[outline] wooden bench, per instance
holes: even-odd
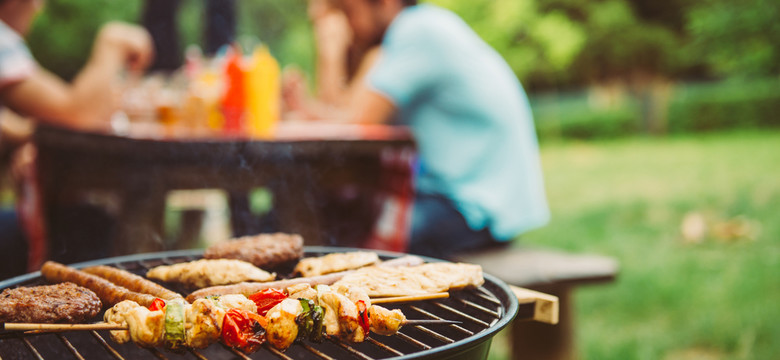
[[[548,294],[558,298],[559,311],[557,324],[551,321],[514,321],[510,331],[511,335],[512,359],[575,359],[575,353],[572,292],[576,286],[587,284],[606,283],[614,280],[619,270],[617,261],[609,257],[592,254],[575,254],[546,249],[505,247],[478,252],[458,255],[453,260],[482,265],[484,272],[495,276],[513,286],[526,288]]]

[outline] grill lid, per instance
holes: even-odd
[[[265,346],[255,353],[247,355],[219,343],[213,344],[207,348],[176,353],[163,349],[145,349],[131,343],[117,344],[110,340],[108,331],[93,331],[33,334],[24,335],[10,332],[0,332],[0,358],[17,359],[133,359],[154,357],[162,359],[412,359],[461,357],[474,359],[486,357],[492,337],[518,315],[519,303],[505,283],[488,274],[484,274],[485,284],[476,289],[451,292],[450,298],[402,304],[383,304],[390,309],[398,308],[410,319],[434,319],[457,320],[461,324],[404,326],[395,336],[369,335],[364,343],[349,343],[333,339],[327,339],[320,343],[308,341],[297,342],[285,352],[281,352],[270,346]],[[96,265],[110,265],[142,276],[152,267],[201,259],[202,250],[185,250],[116,257],[71,265],[78,268]],[[37,272],[0,282],[0,290],[18,286],[32,286],[46,284]],[[352,251],[358,249],[324,247],[306,247],[304,257],[319,256],[334,252]],[[404,254],[377,251],[381,259],[385,260],[398,257]],[[186,296],[188,290],[171,284],[164,285]],[[427,262],[442,261],[426,257]]]

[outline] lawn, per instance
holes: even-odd
[[[581,252],[595,252],[614,256],[622,264],[619,278],[615,283],[580,288],[575,294],[578,352],[580,359],[776,359],[780,351],[780,262],[780,165],[780,131],[754,131],[664,138],[639,138],[594,142],[559,142],[542,144],[542,156],[553,219],[549,225],[522,238],[523,243]],[[705,226],[698,236],[683,236],[681,226],[687,215]],[[499,337],[494,344],[492,359],[506,358],[505,339]]]

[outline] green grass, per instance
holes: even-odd
[[[608,285],[583,286],[575,292],[576,332],[579,359],[775,359],[780,352],[780,280],[780,131],[756,131],[667,138],[638,138],[598,142],[542,143],[542,156],[553,219],[549,225],[521,238],[523,243],[581,252],[594,252],[614,256],[622,264],[618,280]],[[699,212],[711,226],[738,217],[752,223],[753,235],[729,240],[710,233],[698,242],[685,241],[679,229],[683,218],[689,212]],[[505,340],[496,340],[491,358],[506,357]]]

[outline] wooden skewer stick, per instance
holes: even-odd
[[[117,324],[104,323],[84,324],[48,324],[26,323],[7,323],[3,325],[5,330],[42,331],[64,331],[87,330],[126,330],[128,327]]]
[[[104,330],[128,330],[128,327],[125,325],[105,323],[81,324],[47,324],[25,323],[6,323],[4,329],[9,330],[25,331],[25,334],[70,331],[81,331]],[[462,323],[460,321],[431,319],[407,319],[402,325],[435,325],[439,324],[443,325],[456,324]]]
[[[449,298],[449,292],[442,292],[440,293],[436,293],[420,295],[403,296],[383,298],[379,298],[371,299],[371,303],[373,304],[392,303],[409,302],[434,299]]]

